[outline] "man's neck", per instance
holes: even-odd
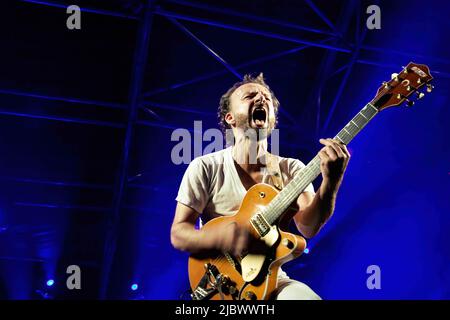
[[[235,138],[235,143],[232,148],[232,154],[233,158],[245,171],[250,172],[258,171],[265,166],[265,158],[268,151],[268,144],[267,139],[263,139],[258,141],[254,141],[254,139],[250,139],[244,136],[239,136]]]

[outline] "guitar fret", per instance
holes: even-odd
[[[359,129],[359,127],[352,119],[351,122],[352,123]]]
[[[352,138],[357,134],[358,130],[358,128],[352,125],[351,122],[349,122],[346,127],[347,129],[350,133],[352,137]]]
[[[361,110],[360,113],[366,117],[366,118],[370,119],[371,117],[370,113],[370,109],[365,108]]]
[[[368,122],[366,118],[360,113],[358,113],[353,119],[357,124],[360,128],[364,127],[367,123]]]
[[[371,119],[378,111],[375,107],[370,104],[368,104],[359,112],[364,115],[369,119]]]
[[[364,107],[366,108],[371,107],[371,108],[375,115],[378,111],[378,109],[370,103],[369,103]]]
[[[348,134],[344,129],[340,131],[338,135],[337,135],[340,140],[345,144],[347,144],[351,141],[351,137],[352,138],[350,134]]]

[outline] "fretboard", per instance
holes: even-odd
[[[304,168],[300,170],[287,186],[275,197],[262,213],[261,213],[270,225],[271,225],[279,218],[307,187],[311,182],[315,180],[320,173],[320,159],[317,154]],[[348,123],[336,136],[335,139],[339,140],[347,145],[367,124],[377,113],[378,111],[373,105],[369,103],[354,117]]]

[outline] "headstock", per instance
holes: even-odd
[[[416,97],[416,100],[420,99],[426,94],[418,90],[426,87],[426,92],[431,92],[434,87],[429,83],[433,78],[430,73],[428,66],[411,62],[398,74],[393,74],[391,80],[387,82],[383,82],[382,86],[379,88],[375,97],[370,103],[380,111],[387,108],[400,105],[406,101],[408,106],[412,106],[414,103],[413,97]]]

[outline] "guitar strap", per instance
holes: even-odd
[[[268,172],[268,174],[272,182],[273,186],[279,190],[280,190],[284,187],[283,183],[282,176],[279,164],[279,158],[267,152],[266,165]]]

